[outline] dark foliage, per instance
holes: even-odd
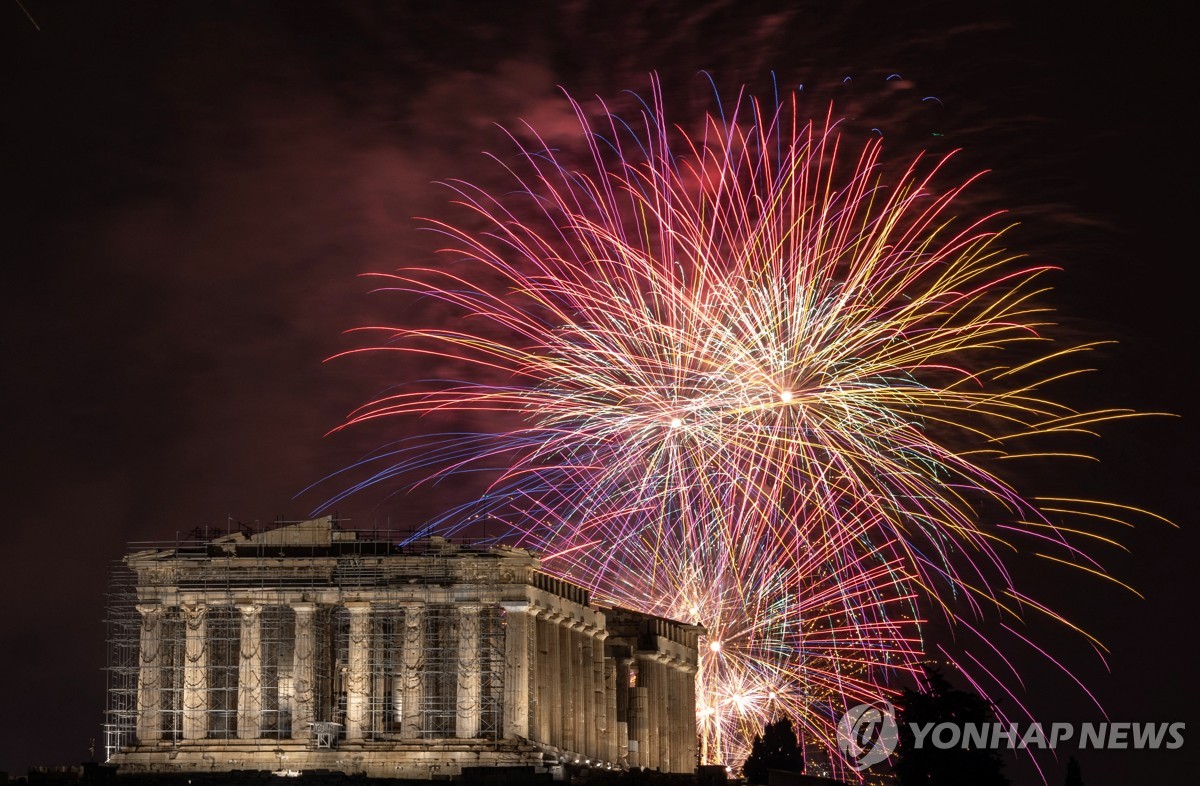
[[[923,746],[917,749],[911,723],[923,728],[928,724],[951,723],[962,727],[968,724],[990,724],[996,721],[995,708],[989,701],[972,692],[954,688],[936,668],[926,667],[922,686],[920,690],[905,689],[897,702],[897,720],[899,728],[898,748],[893,757],[894,769],[900,786],[1006,786],[1010,783],[1003,773],[1003,764],[998,750],[956,746],[945,750],[932,744],[932,734],[925,735]]]
[[[1065,786],[1084,786],[1079,765],[1075,757],[1071,756],[1068,762]]]
[[[743,765],[743,773],[750,783],[766,784],[769,770],[779,770],[795,772],[803,772],[804,764],[803,757],[790,719],[783,718],[767,725],[761,736],[756,735],[749,755]]]

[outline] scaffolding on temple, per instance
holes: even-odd
[[[436,536],[413,540],[408,533],[353,531],[328,518],[282,523],[261,531],[196,532],[172,543],[135,543],[112,565],[107,603],[108,685],[104,732],[106,759],[126,772],[335,769],[378,776],[429,777],[454,774],[466,766],[577,766],[608,769],[637,766],[682,773],[695,767],[695,682],[698,628],[632,611],[594,606],[586,589],[540,571],[539,557],[521,548],[454,543]]]

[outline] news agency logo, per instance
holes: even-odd
[[[898,730],[893,706],[884,700],[881,706],[862,704],[853,707],[844,714],[838,725],[838,739],[841,750],[856,771],[861,771],[884,760],[895,750],[898,740]]]
[[[1184,745],[1185,723],[1140,723],[1110,722],[1074,724],[1053,722],[1048,729],[1038,722],[1022,726],[1016,723],[908,723],[914,749],[929,747],[945,750],[957,748],[970,749],[1054,749],[1064,742],[1072,741],[1081,749],[1178,749]],[[887,700],[877,704],[860,704],[847,711],[838,723],[839,747],[852,767],[859,772],[888,758],[896,750],[899,734],[893,706]]]

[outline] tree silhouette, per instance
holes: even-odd
[[[1065,786],[1084,786],[1079,765],[1075,757],[1070,756],[1067,767],[1067,774],[1065,782]]]
[[[751,751],[743,765],[743,773],[750,783],[761,784],[767,783],[769,770],[781,770],[795,772],[803,772],[804,764],[803,757],[790,719],[786,717],[768,724],[764,729],[763,734],[754,738]]]
[[[898,747],[893,758],[894,768],[900,786],[964,786],[1008,786],[1009,781],[1003,774],[1003,764],[998,749],[965,747],[941,748],[933,744],[931,732],[925,735],[922,747],[916,747],[912,724],[923,727],[929,724],[953,723],[962,730],[966,724],[990,724],[996,722],[995,709],[990,702],[975,693],[954,688],[936,668],[926,666],[921,689],[905,689],[896,702],[899,731]]]

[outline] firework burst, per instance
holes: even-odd
[[[1127,411],[1078,412],[1043,393],[1089,345],[1059,346],[1044,335],[1052,317],[1040,303],[1046,267],[1024,263],[1001,249],[995,216],[956,217],[964,184],[940,185],[945,159],[887,170],[878,138],[847,153],[833,114],[805,122],[796,95],[767,107],[744,97],[690,129],[668,125],[658,89],[626,113],[572,102],[583,131],[576,153],[552,150],[531,128],[511,137],[520,155],[501,160],[516,186],[499,195],[463,182],[449,182],[466,214],[459,223],[428,222],[449,240],[445,265],[379,274],[383,289],[437,300],[456,317],[432,326],[378,326],[362,329],[382,338],[361,351],[392,351],[463,369],[462,378],[415,381],[353,413],[346,426],[437,413],[509,423],[497,432],[432,434],[379,454],[364,485],[486,471],[496,475],[484,496],[431,521],[423,532],[455,533],[484,520],[503,522],[508,540],[544,553],[546,568],[589,587],[599,599],[707,626],[697,693],[705,759],[739,762],[749,740],[774,713],[788,713],[835,758],[834,729],[842,707],[879,696],[897,673],[911,672],[925,655],[920,615],[937,616],[978,641],[955,663],[972,679],[1004,683],[1009,664],[979,622],[1042,615],[1070,624],[1014,586],[1002,555],[1019,547],[1103,577],[1103,567],[1073,545],[1059,517],[1069,511],[1102,520],[1113,510],[1078,502],[1047,505],[1023,497],[994,471],[1001,460],[1046,453],[1037,440],[1080,432]]]

